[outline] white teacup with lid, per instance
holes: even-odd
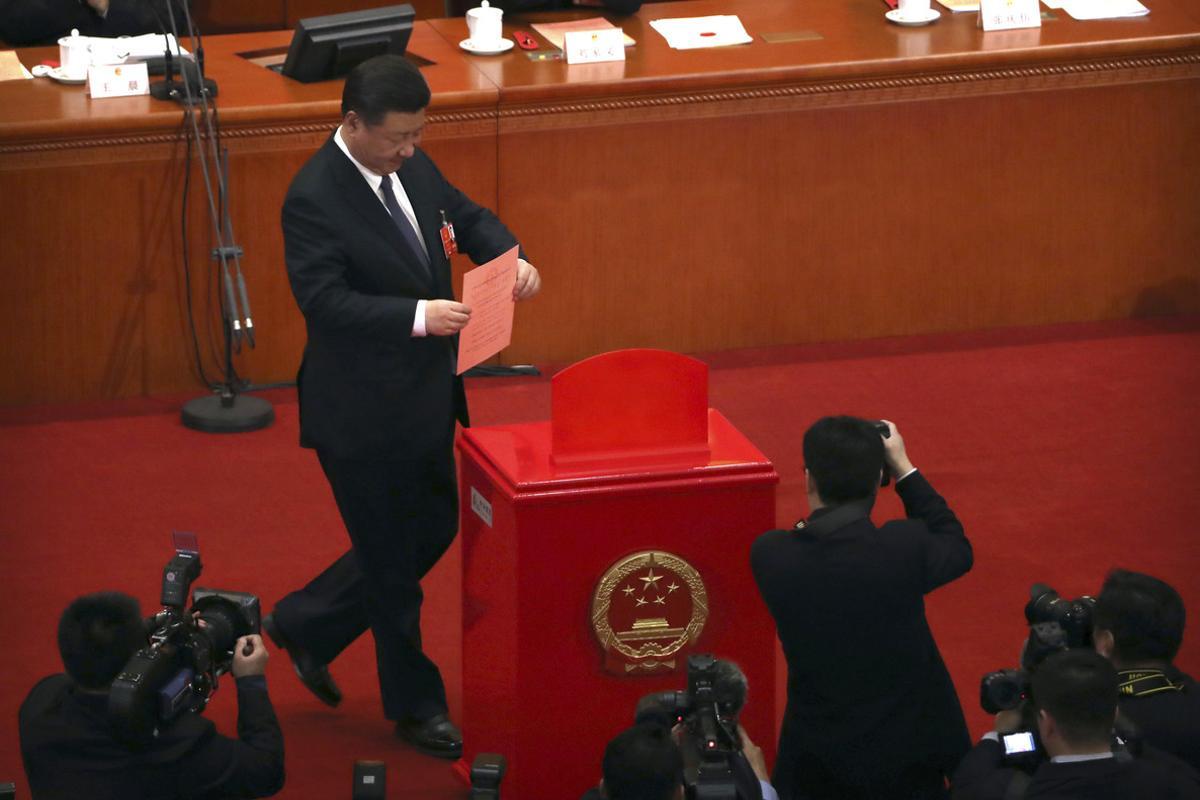
[[[466,17],[469,33],[469,40],[472,46],[481,49],[491,49],[499,45],[503,41],[502,22],[503,12],[501,8],[491,6],[487,0],[482,0],[481,6],[469,9],[466,13]]]
[[[78,29],[72,29],[70,36],[64,36],[58,39],[60,70],[66,76],[72,78],[82,78],[86,77],[91,61],[90,45],[86,37],[80,36]]]
[[[930,0],[898,0],[898,4],[899,16],[907,20],[923,20],[929,16],[931,9],[931,4]]]

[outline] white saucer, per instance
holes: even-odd
[[[64,72],[61,66],[47,70],[44,74],[54,80],[63,84],[80,85],[87,82],[87,72],[72,74]]]
[[[459,44],[460,48],[470,53],[480,55],[489,55],[498,54],[506,52],[514,47],[514,42],[510,39],[500,39],[496,42],[486,47],[476,45],[470,38],[462,40]]]
[[[886,12],[885,16],[889,21],[902,26],[920,26],[929,24],[938,19],[941,15],[939,11],[931,8],[924,14],[912,17],[906,16],[901,16],[901,9],[894,9]]]

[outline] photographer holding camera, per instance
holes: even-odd
[[[104,592],[77,597],[61,616],[57,641],[66,673],[49,676],[33,687],[19,711],[20,742],[26,772],[34,800],[111,798],[115,800],[172,798],[265,797],[280,791],[284,781],[283,739],[266,687],[265,670],[268,654],[259,635],[239,636],[233,648],[231,671],[237,682],[239,739],[231,739],[217,733],[213,723],[194,713],[183,713],[144,744],[130,744],[117,735],[110,714],[109,689],[147,643],[147,628],[135,599],[122,593]]]
[[[634,711],[635,726],[616,737],[605,751],[602,783],[584,794],[583,800],[617,799],[623,797],[658,798],[666,784],[682,789],[681,797],[709,800],[779,800],[770,782],[764,755],[737,721],[748,694],[748,681],[738,664],[706,654],[692,654],[687,659],[687,690],[655,692],[641,697]],[[653,731],[669,731],[674,747],[653,745],[658,734]],[[649,787],[649,794],[629,794],[637,786]],[[675,758],[663,755],[669,751],[678,754],[679,768],[674,767]],[[651,781],[647,775],[659,776]]]
[[[1200,799],[1200,779],[1187,765],[1172,756],[1147,748],[1136,754],[1114,739],[1118,690],[1117,673],[1109,662],[1091,649],[1062,649],[1047,656],[1031,675],[1031,700],[1036,730],[1015,735],[1037,738],[1049,759],[1042,759],[1031,776],[1014,766],[1006,752],[1012,724],[1022,716],[1014,709],[997,716],[997,732],[988,735],[964,758],[954,777],[952,797],[956,800],[1017,800],[1021,798],[1050,800],[1115,800],[1119,798],[1155,798],[1159,800]]]
[[[788,665],[788,701],[782,726],[774,783],[781,797],[825,800],[939,798],[945,795],[945,780],[970,745],[962,709],[925,617],[924,595],[966,573],[973,563],[972,549],[955,514],[908,458],[903,440],[894,424],[842,416],[822,418],[806,431],[803,444],[810,517],[791,530],[767,531],[753,543],[750,567],[775,622]],[[908,517],[876,527],[869,517],[878,488],[892,477]]]
[[[1174,666],[1173,661],[1182,642],[1185,623],[1185,608],[1181,597],[1172,586],[1152,576],[1115,568],[1107,577],[1095,604],[1093,642],[1096,650],[1112,662],[1120,678],[1119,709],[1122,717],[1135,724],[1146,743],[1178,757],[1200,772],[1200,693],[1194,680]]]

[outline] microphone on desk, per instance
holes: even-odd
[[[180,51],[180,37],[174,11],[175,0],[147,0],[151,11],[157,21],[164,39],[164,80],[150,85],[150,94],[157,99],[170,100],[187,105],[199,103],[203,97],[216,97],[218,89],[216,82],[203,75],[203,47],[195,44],[193,58],[185,58]],[[201,42],[199,32],[193,27],[187,0],[180,0],[190,39],[195,43]],[[167,17],[165,23],[157,7],[159,2],[165,2]],[[177,64],[179,80],[175,80]],[[174,53],[170,44],[174,38]]]

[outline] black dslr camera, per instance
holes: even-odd
[[[669,729],[682,724],[680,746],[684,760],[687,797],[693,800],[761,800],[761,787],[741,752],[742,748],[738,729],[737,716],[745,702],[746,684],[735,667],[708,654],[696,654],[688,657],[688,687],[686,691],[668,691],[649,694],[639,700],[635,713],[635,722],[659,721]]]
[[[1052,653],[1071,648],[1088,647],[1092,646],[1092,628],[1095,599],[1085,595],[1070,601],[1062,599],[1055,590],[1043,584],[1035,583],[1030,589],[1030,599],[1025,608],[1025,617],[1030,626],[1029,634],[1022,651],[1020,669],[999,670],[984,675],[981,684],[981,707],[990,714],[1017,707],[1023,699],[1028,697],[1030,676],[1038,664]]]
[[[185,713],[201,713],[216,689],[220,675],[230,670],[238,638],[260,631],[260,599],[247,593],[195,588],[192,607],[185,610],[191,585],[203,569],[194,535],[176,533],[175,537],[176,554],[164,567],[161,600],[164,608],[149,621],[148,645],[135,653],[111,684],[107,713],[115,735],[131,746],[143,745],[153,740],[165,726]]]
[[[1064,600],[1049,586],[1038,583],[1031,586],[1029,602],[1025,605],[1025,616],[1030,628],[1020,659],[1020,668],[994,671],[983,676],[980,691],[981,708],[989,714],[996,714],[1003,710],[1019,709],[1021,713],[1021,729],[1001,736],[1005,764],[1032,771],[1044,759],[1044,753],[1037,735],[1037,727],[1029,701],[1032,674],[1043,660],[1053,653],[1071,648],[1090,647],[1092,643],[1092,616],[1096,601],[1091,596],[1082,596],[1073,600]]]

